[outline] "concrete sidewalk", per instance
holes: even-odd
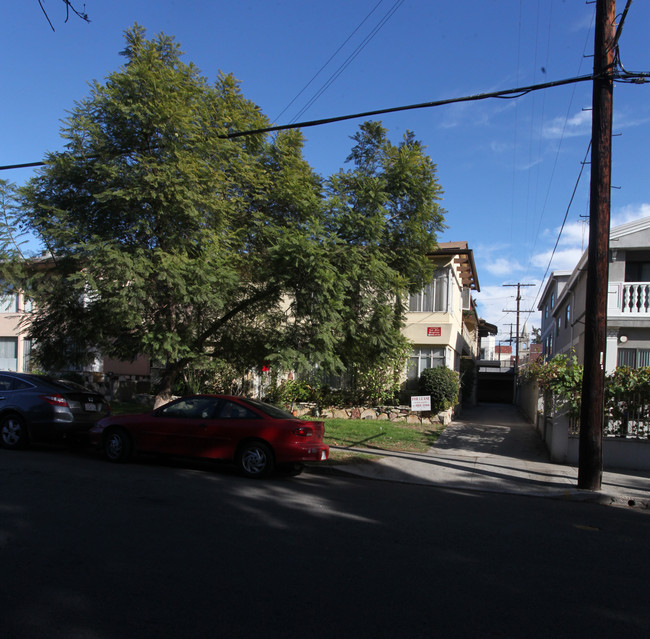
[[[427,453],[403,453],[362,449],[348,449],[378,456],[374,462],[337,466],[339,471],[374,479],[438,486],[451,489],[496,492],[570,499],[641,508],[650,508],[650,472],[636,471],[604,472],[601,492],[577,490],[578,467],[552,463],[540,436],[534,426],[525,421],[514,406],[501,404],[482,404],[477,407],[464,410],[459,419],[446,428],[434,446]]]

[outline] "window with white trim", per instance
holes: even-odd
[[[0,313],[13,313],[17,312],[18,306],[18,294],[6,294],[0,296]]]
[[[2,370],[17,371],[17,337],[0,337],[0,369]]]
[[[417,389],[419,378],[424,369],[436,367],[440,367],[445,365],[445,346],[441,347],[417,347],[413,350],[408,362],[407,377],[407,389],[411,390]]]
[[[409,296],[409,312],[448,312],[449,276],[449,268],[442,268],[435,271],[433,281],[425,286],[422,290]]]

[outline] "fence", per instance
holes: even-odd
[[[625,469],[650,470],[650,398],[626,395],[614,398],[605,417],[603,432],[603,464],[606,469]],[[519,403],[521,410],[536,426],[548,450],[552,462],[577,465],[579,461],[579,419],[570,417],[556,402],[551,401],[543,402],[538,390],[537,384],[534,382],[520,386]]]

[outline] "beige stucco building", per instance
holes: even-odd
[[[404,334],[414,344],[407,371],[407,389],[415,389],[422,370],[436,366],[445,366],[459,372],[462,356],[478,359],[479,349],[479,321],[470,293],[480,289],[472,251],[466,242],[446,242],[439,244],[438,250],[428,256],[437,265],[433,281],[416,294],[410,296]]]

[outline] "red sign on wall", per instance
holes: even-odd
[[[427,336],[430,337],[440,337],[441,335],[441,327],[427,327]]]

